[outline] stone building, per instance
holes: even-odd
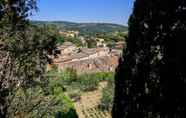
[[[83,73],[102,72],[107,72],[114,71],[118,64],[118,60],[120,56],[120,52],[122,51],[116,50],[111,50],[107,47],[89,48],[78,48],[74,45],[71,43],[67,42],[60,46],[59,49],[61,52],[61,54],[57,56],[59,57],[53,60],[55,65],[57,65],[57,66],[59,70],[63,70],[66,68],[72,68],[76,70],[77,70],[78,73]]]

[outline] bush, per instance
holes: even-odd
[[[68,85],[72,83],[72,82],[76,82],[78,78],[76,70],[71,68],[66,68],[65,70],[60,73],[58,74],[60,74],[60,78],[63,80],[64,84],[67,84]]]
[[[65,85],[65,84],[69,83],[75,80],[72,78],[76,78],[76,72],[74,70],[70,69],[66,69],[64,74],[63,72],[63,74],[59,72],[58,71],[56,68],[53,68],[52,70],[48,72],[49,82],[49,95],[53,96],[56,103],[54,116],[57,118],[78,118],[74,107],[73,102],[71,99],[71,98],[64,94],[65,90],[66,90]],[[68,83],[67,81],[68,79]]]
[[[81,86],[81,90],[84,91],[91,91],[97,89],[98,85],[101,81],[109,81],[113,80],[114,76],[113,78],[113,73],[111,72],[98,72],[100,73],[85,74],[80,75],[78,78],[78,82],[79,82]]]
[[[108,111],[112,108],[114,93],[114,79],[110,80],[112,81],[108,81],[108,83],[107,87],[104,88],[102,94],[101,102],[99,106],[100,109],[103,110],[108,110]]]
[[[80,75],[78,78],[78,79],[77,83],[80,85],[80,89],[83,91],[91,91],[96,89],[99,83],[99,79],[98,81],[99,78],[96,78],[90,74],[82,74],[84,75]]]
[[[61,36],[58,36],[57,39],[57,44],[63,44],[65,41],[65,37]]]

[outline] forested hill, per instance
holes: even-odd
[[[128,30],[128,27],[123,25],[114,24],[108,23],[77,23],[73,22],[61,21],[32,21],[33,23],[38,25],[47,24],[51,24],[55,25],[62,30],[69,30],[80,31],[82,33],[87,33],[106,32],[104,33],[119,31],[124,32]]]

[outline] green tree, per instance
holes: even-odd
[[[113,110],[113,118],[184,118],[185,105],[184,104],[185,100],[186,92],[184,92],[186,87],[186,54],[182,52],[186,50],[184,41],[186,36],[186,16],[185,18],[186,10],[186,0],[136,0],[134,4],[134,9],[133,13],[130,18],[129,23],[129,32],[127,42],[127,47],[124,51],[123,56],[119,61],[119,65],[116,71],[115,82],[115,94]]]
[[[15,102],[20,103],[21,99],[19,99],[19,94],[20,89],[26,92],[40,83],[43,85],[47,85],[45,83],[44,75],[47,62],[51,62],[51,55],[55,54],[55,31],[50,27],[46,27],[40,28],[35,26],[31,26],[27,18],[32,12],[36,7],[36,0],[1,0],[0,3],[0,117],[3,118],[11,117],[14,113],[10,111],[14,111],[19,108],[15,107]],[[34,106],[32,108],[30,107],[27,108],[28,105],[22,100],[26,104],[23,103],[24,107],[20,105],[21,107],[29,109],[32,111],[36,107],[30,103],[30,106]],[[34,99],[31,93],[29,96],[20,96],[23,98],[29,100]]]

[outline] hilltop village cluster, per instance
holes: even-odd
[[[63,43],[64,44],[58,46],[58,51],[59,49],[60,53],[57,57],[53,59],[54,64],[57,65],[57,66],[59,70],[63,70],[67,68],[71,68],[76,70],[78,74],[79,73],[84,73],[103,72],[113,72],[117,66],[118,64],[118,59],[119,59],[122,52],[123,46],[124,46],[124,42],[117,42],[114,47],[111,48],[107,46],[104,39],[99,38],[95,38],[97,44],[95,48],[89,48],[86,46],[81,47],[77,47],[76,45],[71,42],[67,41]],[[76,37],[80,34],[79,33],[78,31],[67,31],[65,32],[60,32],[60,35],[62,35],[66,37]],[[85,38],[81,36],[80,37],[80,41],[81,39],[82,43],[86,43]],[[51,65],[49,65],[49,70]]]

